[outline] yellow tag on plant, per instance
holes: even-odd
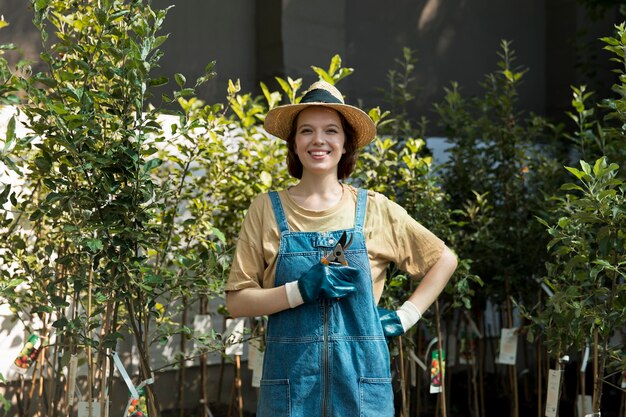
[[[22,349],[14,361],[13,364],[17,372],[21,373],[23,374],[27,372],[30,367],[35,361],[39,352],[41,345],[41,340],[39,336],[35,334],[31,334],[24,345]]]

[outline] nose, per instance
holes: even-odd
[[[323,131],[316,130],[314,136],[313,143],[318,144],[323,144],[325,141],[325,137]]]

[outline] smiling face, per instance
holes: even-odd
[[[312,106],[307,108],[300,113],[297,118],[294,142],[294,149],[303,167],[303,172],[317,175],[331,173],[336,175],[339,162],[346,150],[344,146],[346,137],[339,114],[335,110],[325,107]]]

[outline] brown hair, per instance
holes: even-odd
[[[349,124],[344,116],[340,112],[335,110],[340,118],[345,137],[344,147],[346,151],[342,156],[339,162],[337,174],[339,180],[343,180],[349,177],[355,168],[359,153],[355,138],[356,134],[354,128]],[[288,152],[287,157],[287,161],[288,171],[290,175],[298,179],[302,179],[303,169],[302,164],[295,150],[295,137],[297,129],[297,125],[300,112],[294,117],[291,129],[287,141]]]

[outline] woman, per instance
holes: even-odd
[[[399,206],[378,193],[356,189],[341,183],[354,169],[359,150],[374,139],[376,131],[373,121],[360,109],[344,104],[341,94],[333,85],[320,81],[311,86],[299,103],[277,107],[267,114],[264,125],[267,131],[287,141],[289,173],[301,181],[287,190],[260,195],[252,202],[242,227],[230,276],[226,287],[228,311],[235,317],[268,315],[266,347],[257,416],[394,416],[387,337],[400,335],[414,325],[442,291],[456,267],[456,258],[443,242],[414,220]],[[391,262],[422,281],[409,299],[395,311],[378,312],[376,305],[383,291],[386,267]]]

